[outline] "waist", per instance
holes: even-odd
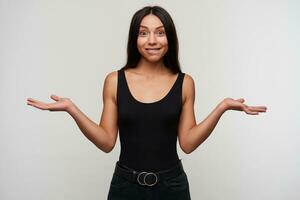
[[[177,149],[172,147],[166,148],[162,150],[141,148],[137,148],[133,146],[128,147],[128,145],[122,145],[121,150],[119,158],[120,164],[127,166],[136,170],[157,171],[158,171],[169,168],[178,162],[179,160]]]
[[[118,176],[121,176],[132,182],[137,183],[141,185],[148,186],[152,186],[156,185],[159,181],[165,180],[178,176],[183,173],[184,173],[184,169],[180,158],[176,164],[167,169],[157,171],[137,170],[121,164],[119,160],[116,162],[114,174]]]

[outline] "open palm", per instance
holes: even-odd
[[[267,108],[268,107],[262,106],[249,106],[243,103],[245,100],[242,98],[234,100],[235,99],[230,98],[226,98],[224,101],[224,102],[229,110],[234,110],[243,111],[247,114],[254,115],[258,115],[260,111],[261,112],[266,112]]]
[[[42,110],[57,111],[67,111],[70,106],[72,103],[72,101],[68,98],[62,98],[56,95],[50,95],[51,99],[55,100],[57,102],[51,103],[46,103],[30,98],[27,99],[27,105],[30,105]]]

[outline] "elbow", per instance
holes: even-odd
[[[114,148],[114,145],[107,145],[107,147],[102,150],[106,153],[110,153]]]
[[[185,154],[189,154],[193,151],[191,147],[190,149],[190,147],[186,145],[180,144],[180,146],[182,150]]]
[[[105,153],[110,153],[111,152],[113,148],[103,148],[97,147]]]
[[[107,135],[106,141],[101,145],[103,145],[101,149],[102,151],[106,153],[110,153],[114,148],[115,144],[115,139],[109,137],[111,136],[108,134]]]
[[[186,154],[190,154],[192,152],[185,150],[182,151]]]
[[[113,150],[111,149],[107,149],[109,150],[103,150],[103,152],[108,154],[109,153]]]
[[[194,151],[188,148],[184,148],[186,149],[183,149],[183,151],[185,154],[189,154],[193,152]]]
[[[114,148],[114,146],[110,146],[110,147],[106,149],[105,153],[110,153]]]
[[[101,145],[96,145],[98,149],[99,149],[105,153],[109,153],[113,150],[114,146],[109,144],[105,144],[107,145],[103,145],[99,146]]]

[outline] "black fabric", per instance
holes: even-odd
[[[114,173],[119,176],[121,176],[132,182],[136,183],[137,184],[144,185],[147,187],[152,187],[160,182],[177,176],[183,173],[184,173],[183,165],[182,164],[181,160],[174,166],[172,166],[172,168],[156,172],[151,172],[137,171],[135,170],[122,165],[118,162],[116,164]]]
[[[149,186],[141,185],[131,177],[136,177],[132,174],[132,170],[123,169],[127,167],[120,165],[117,161],[116,166],[110,185],[107,200],[191,200],[189,181],[181,163],[181,162],[169,169],[162,171],[158,174],[159,180],[155,185]]]
[[[149,103],[141,102],[134,97],[129,89],[124,70],[120,69],[118,73],[117,100],[118,108],[118,121],[121,150],[119,158],[120,164],[136,170],[153,171],[158,171],[170,168],[178,163],[179,159],[177,152],[177,138],[178,124],[182,106],[182,84],[185,73],[179,73],[174,84],[167,94],[161,99],[157,101]]]

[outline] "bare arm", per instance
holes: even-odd
[[[216,126],[219,120],[223,114],[226,110],[226,109],[221,102],[220,104],[216,106],[214,110],[200,123],[192,127],[188,132],[186,139],[186,152],[189,153],[193,152],[196,148],[206,140],[212,132]]]
[[[226,98],[218,104],[215,108],[201,123],[197,124],[196,123],[194,111],[195,91],[194,82],[191,76],[186,74],[183,85],[183,92],[184,100],[182,112],[180,118],[179,128],[178,132],[179,142],[181,147],[184,152],[188,154],[192,152],[202,143],[207,139],[212,132],[216,126],[219,120],[225,111],[230,110],[234,110],[245,111],[247,114],[256,115],[260,112],[266,112],[267,107],[263,106],[248,106],[243,103],[245,99],[239,99],[235,100],[230,98]]]
[[[117,72],[112,72],[106,76],[104,83],[103,90],[103,111],[101,115],[101,121],[98,125],[87,117],[69,98],[62,98],[56,95],[51,95],[51,98],[57,102],[53,103],[46,103],[30,98],[26,99],[28,100],[27,104],[43,110],[56,111],[64,111],[68,112],[75,121],[83,134],[102,151],[108,153],[112,150],[115,144],[118,130],[117,123],[117,117],[116,98],[117,76]]]
[[[70,109],[68,109],[68,112],[73,118],[76,122],[82,133],[92,142],[100,149],[105,152],[108,153],[114,148],[117,136],[118,131],[117,122],[117,109],[116,100],[117,78],[117,71],[108,74],[104,81],[102,97],[103,97],[103,109],[102,111],[99,125],[98,125],[92,121],[74,105],[70,106]]]
[[[75,121],[83,134],[93,143],[101,150],[106,153],[110,152],[111,146],[111,141],[110,141],[107,133],[103,127],[99,126],[94,122],[87,117],[74,103],[71,108],[70,108],[68,112],[72,117]]]

